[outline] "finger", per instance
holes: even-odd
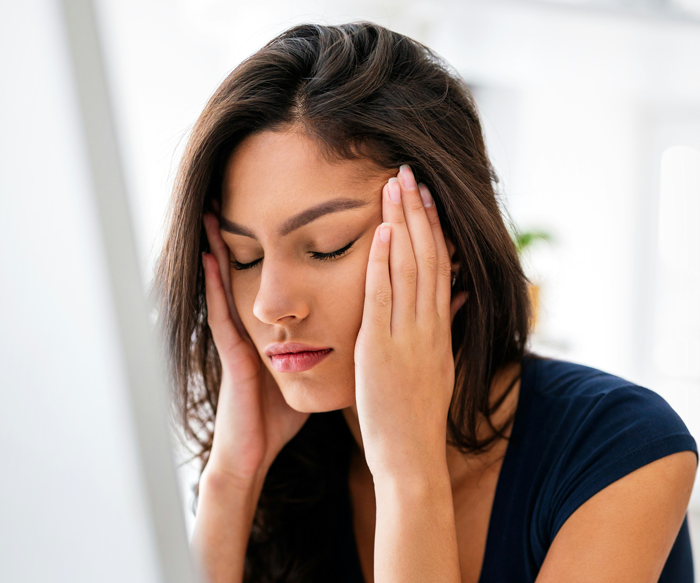
[[[391,241],[393,226],[383,222],[375,231],[369,255],[365,287],[365,298],[362,325],[374,334],[386,337],[391,335],[392,305],[392,284],[389,271],[389,264],[390,248],[394,245]]]
[[[417,270],[415,257],[405,218],[402,201],[402,190],[398,179],[394,177],[390,179],[384,188],[383,197],[383,211],[384,221],[391,225],[391,231],[392,243],[390,247],[389,262],[392,290],[392,331],[396,330],[403,324],[415,322],[416,314],[416,292]]]
[[[232,290],[230,270],[230,255],[228,247],[221,236],[218,217],[211,213],[205,213],[203,217],[205,228],[211,251],[217,262],[226,300],[231,317],[239,333],[244,339],[249,337],[241,320],[234,303]]]
[[[433,203],[424,207],[431,227],[437,251],[436,280],[436,295],[437,309],[438,313],[441,318],[447,318],[450,313],[451,293],[451,262],[444,235],[432,196],[427,186],[421,183],[419,186],[422,198]]]
[[[420,319],[436,315],[437,249],[431,225],[428,219],[425,206],[411,169],[408,165],[402,165],[399,174],[402,187],[402,194],[403,208],[414,253],[417,269],[416,298],[416,318]],[[428,203],[432,204],[432,199],[428,199]]]
[[[243,341],[234,324],[229,311],[222,280],[217,262],[213,255],[209,253],[202,253],[202,259],[205,275],[205,282],[207,314],[207,319],[215,344],[223,363],[228,361],[227,356],[231,356],[236,348]]]
[[[218,217],[211,213],[205,213],[203,219],[211,252],[215,257],[219,266],[222,281],[224,288],[228,293],[231,290],[230,279],[230,256],[228,248],[220,234]],[[233,313],[233,306],[229,304],[229,308]]]

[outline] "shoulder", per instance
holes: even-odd
[[[599,369],[573,362],[543,357],[538,357],[527,360],[532,389],[538,395],[555,399],[597,399],[615,390],[629,388],[643,388],[638,385],[623,378]],[[646,389],[650,393],[654,392]]]
[[[695,478],[697,459],[693,452],[681,451],[658,459],[622,477],[587,499],[562,525],[548,551],[537,579],[537,583],[561,581],[646,581],[650,582],[662,580],[689,581],[692,577],[692,561],[686,532],[681,533]],[[660,579],[662,572],[669,577]]]
[[[545,474],[542,485],[540,508],[546,517],[546,532],[541,532],[543,538],[551,541],[568,517],[587,500],[614,482],[648,464],[675,453],[689,451],[697,461],[697,444],[680,416],[658,393],[622,378],[594,368],[565,361],[549,359],[532,361],[533,368],[527,372],[531,392],[527,415],[525,440],[529,442],[528,451],[537,451]]]
[[[552,359],[536,359],[531,362],[533,370],[528,371],[528,380],[532,396],[531,415],[550,416],[549,429],[574,434],[578,433],[588,441],[598,438],[604,439],[613,434],[626,434],[637,433],[646,442],[657,437],[664,438],[675,434],[690,435],[682,419],[663,397],[651,389],[638,385],[623,378],[595,368],[567,361]],[[562,419],[558,424],[556,418]]]
[[[604,371],[571,362],[549,359],[535,359],[524,377],[530,391],[525,436],[530,453],[537,449],[542,470],[537,507],[537,538],[548,551],[538,581],[571,580],[657,580],[681,527],[694,482],[698,458],[697,444],[677,412],[656,392]]]

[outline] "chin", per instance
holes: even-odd
[[[298,382],[288,382],[280,385],[280,389],[287,404],[297,411],[305,413],[317,413],[343,409],[353,405],[355,401],[354,385],[349,387],[333,386],[326,384],[322,386],[314,386],[307,382],[302,381]]]

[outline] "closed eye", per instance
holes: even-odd
[[[357,241],[355,240],[344,247],[335,251],[327,253],[314,252],[310,252],[311,256],[315,259],[324,261],[327,260],[335,259],[345,254],[352,246]],[[235,270],[245,270],[253,268],[262,261],[262,258],[252,262],[243,264],[234,260],[231,261],[231,264]]]

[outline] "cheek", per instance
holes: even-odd
[[[356,253],[352,258],[348,258],[346,263],[335,275],[330,282],[325,281],[327,304],[331,309],[333,325],[342,325],[343,334],[355,341],[361,325],[364,307],[365,285],[368,255],[368,253]]]
[[[232,294],[234,299],[234,303],[242,322],[251,336],[254,334],[254,321],[256,319],[253,313],[253,309],[257,291],[257,284],[254,286],[250,284],[255,280],[251,277],[249,283],[245,277],[236,277],[232,269],[231,278]]]

